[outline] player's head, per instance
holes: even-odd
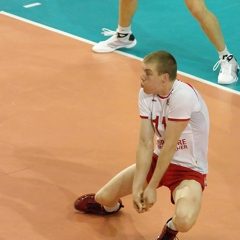
[[[169,53],[161,50],[161,51],[154,52],[149,54],[145,57],[144,56],[143,62],[146,64],[156,64],[156,69],[159,75],[167,73],[169,77],[169,80],[175,81],[177,74],[177,63],[174,57]]]

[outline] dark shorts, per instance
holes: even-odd
[[[181,166],[174,164],[171,163],[162,178],[158,186],[158,188],[162,186],[165,186],[169,188],[171,192],[171,200],[173,204],[174,202],[172,198],[172,194],[176,187],[184,180],[194,180],[200,183],[203,191],[206,185],[206,174],[202,174],[189,168]],[[158,156],[155,154],[153,154],[151,166],[147,176],[147,182],[149,183],[154,172],[157,162]]]

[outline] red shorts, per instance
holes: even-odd
[[[171,192],[171,196],[176,187],[184,180],[194,180],[200,183],[203,191],[206,185],[206,174],[202,174],[189,168],[181,166],[174,164],[171,163],[162,178],[158,186],[158,188],[162,186],[165,186],[169,188]],[[157,162],[158,157],[154,152],[152,159],[152,161],[150,169],[147,176],[147,182],[149,183],[154,172]],[[174,203],[172,196],[171,199],[172,203]]]

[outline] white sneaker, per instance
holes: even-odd
[[[105,36],[109,36],[113,35],[108,40],[102,41],[93,46],[92,50],[97,53],[106,53],[115,51],[116,49],[123,48],[130,48],[134,47],[137,43],[137,42],[133,34],[131,33],[121,33],[116,31],[112,31],[108,29],[104,28],[102,30],[103,32],[101,33]]]
[[[218,83],[221,84],[230,84],[235,82],[238,80],[238,76],[237,75],[240,68],[236,60],[232,54],[228,54],[230,55],[225,55],[214,65],[213,70],[214,72],[218,67],[220,64],[220,68],[221,67],[218,78]]]

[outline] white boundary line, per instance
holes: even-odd
[[[38,2],[34,3],[22,6],[25,8],[29,8],[39,6],[42,4]]]
[[[64,35],[71,38],[79,40],[83,42],[85,42],[93,45],[96,43],[91,41],[90,41],[80,37],[78,37],[72,34],[67,33],[63,31],[55,29],[51,27],[46,26],[42,24],[40,24],[30,20],[17,16],[3,11],[0,11],[0,14],[16,19],[30,24],[47,30],[63,35]]]
[[[0,14],[19,20],[44,29],[63,35],[80,41],[93,45],[96,44],[95,42],[76,36],[72,34],[67,33],[63,31],[55,29],[51,27],[46,26],[24,18],[8,13],[4,11],[0,11]],[[181,71],[178,71],[178,74],[195,80],[214,87],[239,95],[240,95],[240,92],[211,82],[206,80],[192,75]],[[136,60],[142,61],[143,59],[130,54],[119,51],[114,51],[117,53],[121,55],[123,55],[133,59],[138,59]]]

